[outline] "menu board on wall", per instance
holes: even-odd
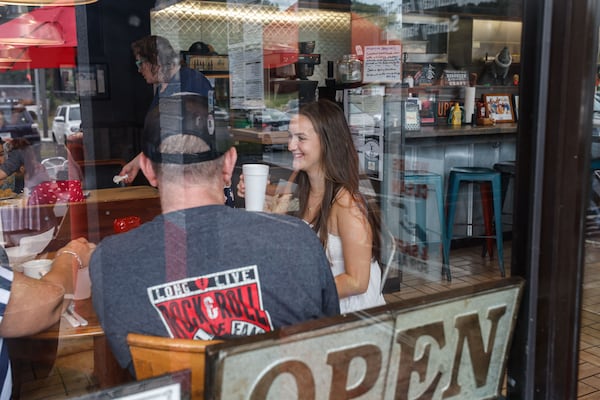
[[[365,46],[363,72],[363,82],[400,82],[402,78],[401,67],[402,50],[400,45],[383,45],[381,46]]]
[[[228,45],[231,88],[230,104],[232,109],[264,108],[264,89],[262,27],[256,24],[243,24],[241,32],[230,32]]]

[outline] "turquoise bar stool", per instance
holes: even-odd
[[[450,169],[447,196],[447,223],[445,240],[446,242],[443,248],[446,253],[444,259],[448,280],[451,280],[450,270],[449,255],[453,233],[454,217],[460,184],[465,182],[470,183],[479,183],[482,194],[482,204],[484,208],[483,212],[486,228],[486,237],[490,235],[491,226],[489,204],[489,184],[491,188],[493,203],[493,211],[496,235],[495,235],[499,267],[502,277],[506,276],[503,261],[502,207],[501,188],[501,173],[490,168],[480,167],[455,167]]]
[[[510,180],[514,178],[516,173],[516,162],[511,160],[512,161],[502,161],[494,164],[493,169],[501,173],[502,193],[501,191],[502,199],[502,204],[503,206],[506,199],[506,193],[507,193]]]
[[[442,257],[445,257],[446,252],[444,248],[445,244],[445,223],[444,212],[443,189],[443,179],[442,175],[433,173],[426,171],[413,171],[409,170],[404,172],[405,187],[408,189],[412,184],[416,202],[415,206],[416,210],[416,235],[419,241],[421,247],[428,246],[427,233],[427,222],[426,218],[427,210],[427,195],[421,195],[422,191],[415,186],[419,185],[425,185],[428,192],[431,188],[436,193],[436,197],[440,227],[440,234],[442,246]],[[443,266],[448,265],[444,261]]]

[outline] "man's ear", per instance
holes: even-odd
[[[235,147],[231,147],[224,155],[224,161],[222,175],[223,173],[223,180],[225,184],[231,184],[232,177],[235,167],[237,159],[237,152]]]
[[[158,187],[158,181],[154,170],[152,166],[152,162],[141,152],[139,161],[140,165],[140,168],[148,181],[153,187]]]

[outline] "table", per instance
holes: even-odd
[[[55,251],[69,242],[72,238],[85,237],[89,240],[97,243],[103,238],[114,233],[113,226],[114,219],[135,215],[140,217],[142,223],[149,221],[161,213],[160,199],[157,188],[149,186],[130,186],[104,189],[89,190],[89,196],[82,202],[62,203],[66,209],[62,218],[57,218],[54,204],[36,205],[24,205],[24,199],[19,198],[7,200],[4,206],[0,200],[0,231],[4,236],[4,241],[8,246],[17,245],[21,237],[44,232],[56,226],[57,230],[51,243],[45,251]]]
[[[88,321],[88,326],[73,327],[63,318],[56,324],[44,331],[28,338],[36,340],[77,339],[75,338],[93,337],[94,357],[94,373],[98,381],[101,388],[111,387],[131,380],[133,379],[127,370],[121,368],[114,357],[94,310],[91,298],[83,300],[75,300],[75,311]]]
[[[53,366],[55,360],[58,340],[66,340],[93,337],[94,374],[98,381],[100,388],[110,388],[134,380],[128,370],[121,368],[114,357],[94,310],[91,298],[75,301],[75,310],[88,321],[88,326],[73,327],[62,317],[59,322],[42,332],[25,338],[11,339],[9,343],[11,358],[13,364],[24,361],[41,361]],[[20,378],[17,373],[19,368],[15,367],[15,388],[19,391]]]
[[[68,203],[68,209],[53,241],[46,250],[55,251],[66,244],[73,238],[84,237],[93,242],[98,243],[102,238],[114,234],[113,224],[114,218],[121,218],[134,215],[140,217],[142,223],[149,221],[161,213],[160,199],[157,188],[149,186],[130,186],[105,189],[90,190],[89,195],[84,202]]]

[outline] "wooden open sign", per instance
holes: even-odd
[[[499,397],[502,385],[506,358],[524,282],[521,278],[515,277],[503,280],[391,304],[358,313],[309,322],[263,335],[227,341],[207,348],[207,356],[205,398],[213,400],[259,399],[270,398],[319,399],[355,398],[384,399],[451,398],[486,399]]]

